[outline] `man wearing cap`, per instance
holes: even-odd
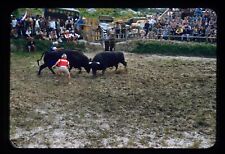
[[[57,66],[56,74],[65,73],[67,74],[69,81],[71,77],[70,74],[69,69],[68,71],[69,65],[69,61],[67,59],[67,55],[65,54],[63,54],[59,60],[55,63],[56,64],[51,67],[54,68]]]

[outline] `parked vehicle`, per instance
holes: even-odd
[[[59,19],[57,18],[61,19],[66,20],[68,16],[70,16],[76,21],[80,16],[80,14],[79,10],[78,10],[71,8],[44,8],[44,15],[46,18],[46,20],[49,16],[50,17],[53,19]]]

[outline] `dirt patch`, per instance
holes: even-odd
[[[54,76],[48,69],[44,69],[40,77],[37,76],[38,67],[35,61],[40,58],[40,54],[36,54],[28,56],[19,56],[14,53],[11,55],[10,78],[10,138],[15,146],[22,148],[106,148],[114,147],[138,148],[207,148],[213,146],[215,142],[216,124],[216,59],[188,57],[175,57],[151,55],[140,55],[132,53],[124,53],[129,66],[126,71],[121,64],[116,72],[112,69],[107,69],[104,76],[98,71],[97,78],[93,78],[91,74],[87,74],[83,69],[82,74],[78,74],[78,70],[72,69],[72,77],[71,84],[67,84],[66,78]],[[96,53],[85,53],[88,57],[92,58]]]

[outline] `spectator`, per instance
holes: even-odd
[[[12,29],[10,35],[11,37],[17,39],[19,37],[16,29]]]
[[[39,29],[37,29],[35,33],[35,38],[40,40],[44,40],[43,37],[43,32]]]
[[[125,23],[122,23],[121,26],[121,36],[122,34],[121,38],[125,38],[126,34],[126,27]]]
[[[152,17],[149,21],[150,26],[153,27],[154,26],[156,22],[155,18]]]
[[[23,22],[23,21],[18,19],[17,25],[17,29],[18,37],[22,37],[24,33]]]
[[[176,34],[177,22],[176,24],[175,19],[171,19],[173,20],[170,22],[171,29],[170,33],[171,31],[171,35],[175,35]]]
[[[189,40],[189,36],[191,32],[191,27],[188,25],[184,25],[183,28],[183,32],[181,38],[182,42],[184,39],[185,37],[188,42]]]
[[[184,20],[182,21],[182,25],[187,25],[189,23],[188,18],[188,16],[184,17]]]
[[[34,39],[32,37],[28,37],[27,40],[28,40],[27,43],[26,48],[27,46],[28,52],[35,51],[36,48]]]
[[[35,27],[34,25],[35,31],[35,32],[38,31],[40,31],[40,19],[38,15],[36,16],[36,20],[34,20],[35,25],[34,23]]]
[[[109,50],[111,51],[115,51],[115,35],[112,33],[110,33],[109,36]]]
[[[149,29],[150,25],[148,20],[147,20],[143,28],[145,31],[145,37],[146,39],[149,31]]]
[[[54,30],[50,32],[49,36],[49,40],[53,41],[57,41],[58,37],[56,31],[57,30]]]
[[[121,24],[120,26],[119,22],[116,22],[115,28],[116,38],[119,38],[121,31]]]
[[[73,40],[75,43],[76,45],[77,43],[77,42],[80,37],[81,36],[73,31]]]
[[[196,8],[194,14],[194,15],[198,17],[202,16],[202,8]]]
[[[48,22],[45,18],[41,17],[40,18],[40,26],[41,30],[44,30],[42,31],[46,30],[47,30],[48,26]],[[48,31],[46,31],[46,32],[47,32]]]
[[[205,35],[205,27],[204,26],[200,26],[199,32],[199,36],[202,37],[206,36]],[[201,38],[200,40],[202,40]]]
[[[30,38],[32,35],[32,28],[30,27],[28,27],[25,33],[26,38]]]
[[[17,20],[15,16],[13,15],[11,15],[12,18],[11,23],[11,27],[12,29],[16,29],[17,24]]]
[[[56,21],[50,18],[49,23],[49,33],[54,30],[56,30]]]
[[[176,31],[176,35],[181,36],[182,36],[184,30],[183,29],[182,25],[178,25]],[[175,40],[180,40],[179,37]]]
[[[169,24],[166,24],[163,29],[164,29],[162,33],[162,38],[166,40],[167,40],[171,30],[171,28]]]
[[[67,42],[71,42],[70,41],[72,37],[72,36],[69,31],[70,30],[66,30],[64,34],[64,38],[65,38]]]
[[[83,26],[85,23],[85,22],[82,16],[80,16],[77,20],[75,25],[78,30],[81,31],[79,30],[83,30]]]
[[[99,24],[96,30],[96,35],[97,37],[96,38],[97,40],[101,38],[99,37],[102,36],[102,30],[100,26]],[[77,28],[76,27],[76,29],[77,29]]]
[[[66,29],[68,30],[72,30],[73,26],[73,25],[72,21],[69,17],[65,24]]]
[[[60,32],[62,32],[65,27],[65,21],[64,23],[63,19],[60,19],[59,25],[60,29]]]
[[[49,38],[47,34],[47,30],[45,29],[42,30],[43,34],[43,39],[45,40],[49,40]]]

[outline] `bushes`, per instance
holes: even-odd
[[[216,57],[216,45],[205,43],[188,42],[184,42],[164,41],[155,41],[151,40],[149,41],[137,41],[135,46],[133,49],[129,50],[128,51],[128,52],[139,53],[146,53],[155,54],[170,55],[189,56],[197,56],[212,57]]]
[[[28,40],[20,38],[22,39],[11,39],[10,42],[11,51],[13,52],[18,51],[22,51],[27,52],[26,45],[27,41]],[[41,52],[47,51],[50,50],[51,45],[52,45],[51,41],[45,40],[34,40],[36,44],[36,51]],[[60,47],[62,47],[66,49],[70,49],[72,50],[77,49],[81,49],[82,51],[86,51],[85,47],[85,43],[82,42],[77,44],[76,46],[74,43],[74,42],[64,42],[60,44]]]
[[[22,39],[11,39],[10,42],[10,47],[12,52],[19,51],[25,51],[26,49],[26,41]]]

